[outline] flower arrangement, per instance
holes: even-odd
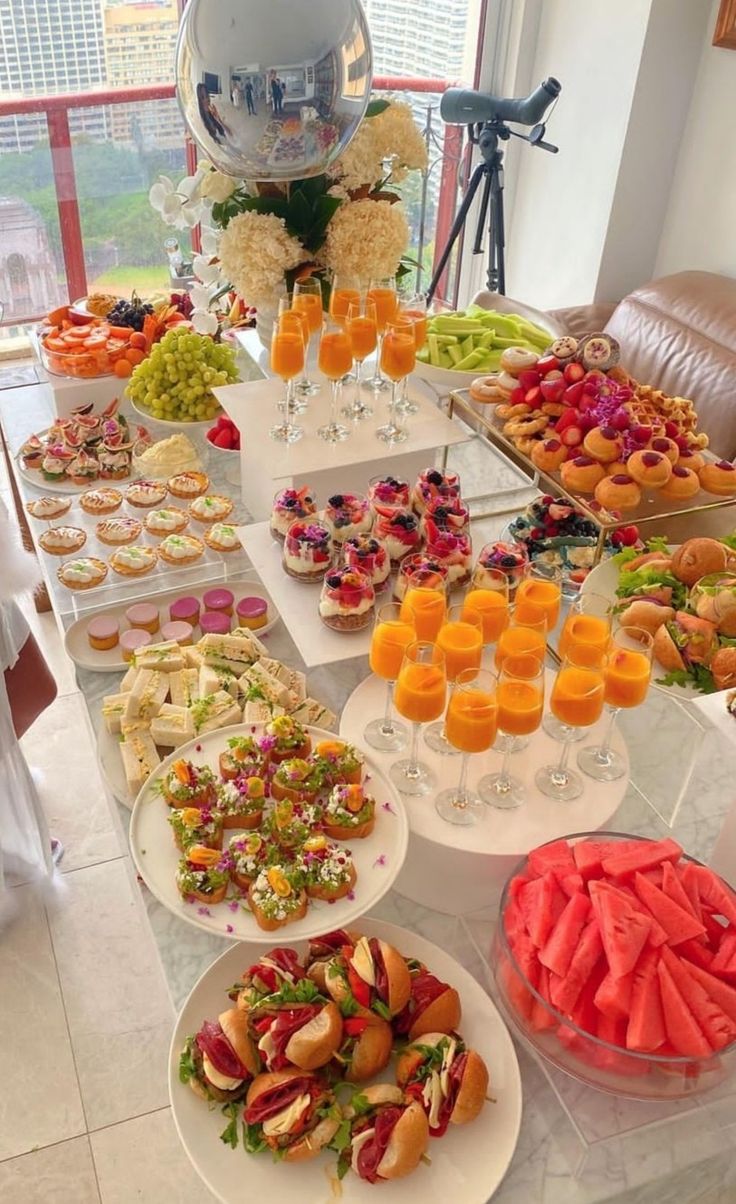
[[[229,177],[204,164],[177,187],[164,176],[151,188],[150,201],[167,223],[183,228],[203,221],[202,253],[195,258],[194,270],[201,283],[194,298],[195,314],[231,287],[246,305],[271,308],[280,292],[301,275],[315,275],[322,281],[326,301],[332,273],[346,273],[368,281],[369,277],[401,275],[410,270],[404,258],[410,234],[397,187],[412,170],[427,170],[427,150],[424,138],[414,121],[410,106],[401,100],[373,100],[353,139],[325,175],[284,183],[254,183]]]

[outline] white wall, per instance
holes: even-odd
[[[688,119],[685,128],[655,266],[655,275],[660,276],[687,269],[708,270],[736,278],[736,148],[734,136],[734,120],[736,116],[736,51],[711,46],[719,3],[713,0]]]

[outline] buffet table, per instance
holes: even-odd
[[[736,1119],[736,1088],[727,1085],[695,1100],[664,1104],[636,1103],[593,1091],[519,1050],[525,1099],[520,1136],[511,1168],[493,1199],[500,1204],[586,1204],[606,1200],[694,1200],[723,1180]],[[736,769],[736,749],[698,719],[688,702],[655,688],[644,705],[622,724],[631,764],[632,780],[606,826],[651,836],[675,835],[692,854],[707,861],[724,822]],[[465,915],[437,890],[442,912],[424,906],[393,890],[370,915],[413,929],[456,957],[484,986],[488,986],[488,963],[498,890],[490,883],[486,905]],[[143,897],[174,1006],[178,1009],[201,973],[230,942],[193,928],[166,910],[143,888]],[[48,427],[51,416],[49,389],[42,384],[0,391],[0,421],[12,454],[32,432]],[[339,714],[367,672],[364,652],[358,656],[311,664],[307,690]],[[102,697],[118,689],[119,675],[77,670],[77,678],[94,731],[100,732]],[[289,613],[264,637],[270,654],[301,670],[306,669],[288,630]],[[228,457],[211,453],[206,467],[215,488],[228,492],[224,467]],[[62,632],[74,619],[73,607],[60,603],[55,580],[48,583]],[[499,529],[488,522],[475,525],[475,539],[497,537]],[[18,475],[17,482],[22,499],[37,497],[39,493]],[[453,466],[463,473],[462,447],[453,451]],[[238,563],[246,578],[257,579],[247,560]],[[156,578],[156,589],[172,588],[163,573]],[[120,806],[120,818],[127,829],[129,813]],[[253,517],[241,509],[239,524]],[[195,441],[205,442],[199,432],[188,432]],[[701,1198],[725,1200],[732,1197],[725,1195]]]

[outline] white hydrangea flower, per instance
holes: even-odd
[[[215,315],[208,310],[195,308],[192,312],[190,318],[193,327],[196,332],[205,335],[213,335],[217,332],[218,326],[218,321]]]

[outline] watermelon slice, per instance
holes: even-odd
[[[530,1025],[534,1031],[544,1031],[555,1026],[557,1022],[550,1010],[537,999],[533,997],[533,1004],[530,1015]],[[538,992],[544,999],[550,1001],[550,974],[548,969],[540,964],[539,973]]]
[[[582,876],[576,871],[569,874],[565,874],[555,873],[561,888],[567,897],[571,897],[576,893],[583,891],[584,885]]]
[[[679,1055],[686,1056],[708,1057],[712,1050],[701,1029],[680,993],[664,960],[660,960],[657,966],[657,975],[659,979],[665,1027],[668,1039]]]
[[[684,866],[680,868],[679,880],[683,888],[689,899],[696,918],[702,921],[703,917],[699,894],[698,886],[696,877],[690,873],[691,869],[695,868],[691,862],[686,862]]]
[[[610,971],[614,978],[621,978],[634,968],[651,931],[650,922],[642,913],[634,908],[629,900],[617,892],[605,889],[603,884],[593,880],[590,884],[590,894],[599,923],[604,948]]]
[[[513,904],[507,907],[504,913],[503,922],[505,931],[510,944],[513,945],[519,933],[525,933],[525,924],[521,909],[517,904]]]
[[[710,968],[711,972],[732,981],[736,981],[736,932],[726,930]]]
[[[543,875],[528,882],[519,890],[518,901],[527,931],[536,947],[540,948],[544,945],[567,903],[567,898],[559,885],[555,876],[550,870]]]
[[[711,912],[723,916],[732,924],[736,925],[736,900],[733,894],[713,871],[704,866],[688,863],[683,875],[683,885],[687,890],[686,881],[696,882],[700,903]]]
[[[664,862],[662,867],[661,886],[662,891],[685,911],[690,913],[696,920],[700,921],[700,909],[696,910],[689,896],[685,890],[672,863]]]
[[[642,954],[634,971],[630,1013],[626,1036],[626,1046],[630,1049],[643,1052],[654,1052],[664,1043],[666,1035],[657,972],[658,954],[648,947]]]
[[[597,1063],[604,1070],[629,1077],[642,1075],[650,1071],[650,1063],[644,1059],[631,1057],[613,1050],[598,1048],[597,1055]],[[625,1020],[612,1018],[607,1016],[600,1016],[597,1035],[600,1039],[618,1047],[622,1049],[626,1047],[626,1037],[627,1025]]]
[[[571,848],[565,839],[561,839],[541,846],[528,853],[528,867],[534,875],[541,876],[548,871],[552,871],[560,882],[566,877],[577,873],[576,867]],[[580,890],[582,887],[582,880],[580,880]]]
[[[640,873],[634,875],[634,888],[641,901],[665,931],[670,945],[675,945],[684,940],[692,939],[705,935],[705,928],[690,912],[682,907]]]
[[[509,998],[516,1011],[525,1019],[529,1020],[535,1000],[528,988],[509,960],[503,963],[503,974]],[[528,935],[522,930],[517,936],[513,946],[514,956],[527,981],[537,990],[539,981],[540,968],[535,949]]]
[[[539,954],[539,961],[551,971],[561,977],[566,974],[572,960],[581,933],[590,913],[590,901],[584,893],[577,893],[569,899],[552,933]]]
[[[712,1048],[717,1051],[736,1040],[736,1024],[708,994],[705,990],[689,973],[687,968],[673,951],[665,946],[661,955],[681,996],[690,1010]]]
[[[584,839],[576,842],[572,847],[572,851],[576,866],[584,879],[599,877],[603,874],[602,865],[603,858],[610,856],[614,850],[620,853],[640,844],[639,840],[618,840],[614,843],[609,840]]]
[[[679,956],[697,965],[706,970],[710,970],[714,955],[712,951],[704,943],[697,941],[688,941],[679,943],[677,951]]]
[[[599,886],[620,895],[625,899],[629,901],[631,906],[650,922],[650,932],[648,938],[649,943],[656,948],[662,945],[668,940],[666,931],[642,903],[639,897],[630,886],[623,884],[615,885],[602,880]]]
[[[523,874],[517,874],[512,877],[508,884],[508,892],[509,900],[513,902],[518,902],[519,894],[526,884],[531,881],[531,877]]]
[[[736,989],[725,983],[697,965],[689,962],[681,962],[687,971],[705,990],[711,999],[715,1001],[731,1020],[736,1024]]]
[[[633,971],[617,979],[609,971],[605,976],[595,996],[595,1004],[599,1011],[609,1020],[627,1020],[630,1012],[631,996],[633,985]]]
[[[553,1005],[564,1014],[570,1014],[578,999],[583,988],[589,981],[602,952],[603,948],[598,921],[593,917],[586,926],[575,950],[567,972],[564,978],[553,978],[550,984],[550,994]]]
[[[642,872],[653,868],[666,860],[676,861],[682,856],[682,847],[669,837],[659,841],[640,840],[634,846],[619,853],[618,849],[602,861],[602,868],[606,874],[616,878],[633,876],[637,871]]]

